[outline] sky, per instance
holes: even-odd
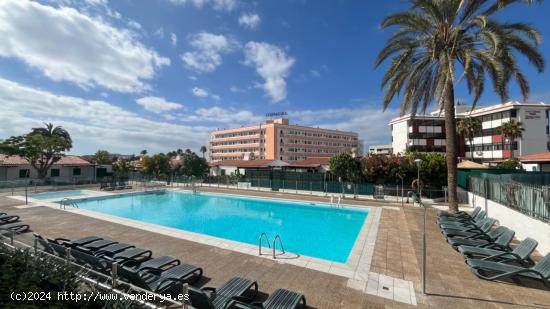
[[[380,85],[385,65],[375,70],[374,60],[392,31],[379,28],[383,17],[407,8],[408,4],[401,0],[375,1],[329,0],[267,0],[261,1],[227,0],[2,0],[0,6],[0,139],[23,134],[45,122],[51,122],[68,130],[74,139],[72,154],[90,154],[101,148],[114,153],[135,154],[144,149],[151,153],[190,148],[195,151],[208,144],[209,132],[215,129],[260,123],[268,112],[287,112],[291,123],[358,132],[364,146],[390,143],[391,132],[387,122],[399,114],[399,97],[386,110],[382,109],[383,92]],[[518,21],[518,17],[542,31],[543,36],[550,35],[550,3],[534,6],[516,5],[497,16],[504,21]],[[520,63],[531,84],[530,102],[550,101],[550,72],[539,74],[521,58]],[[480,100],[482,106],[501,102],[489,86]],[[471,100],[464,86],[459,84],[455,98],[467,103]],[[517,86],[512,84],[510,90],[511,100],[522,100]],[[543,55],[550,55],[550,44],[544,38],[540,48]]]

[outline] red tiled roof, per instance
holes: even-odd
[[[224,160],[222,161],[210,162],[209,164],[211,167],[216,166],[233,166],[241,168],[254,168],[267,167],[268,165],[277,160]]]
[[[293,167],[313,167],[328,166],[329,164],[330,157],[309,157],[304,160],[294,162],[290,165]]]
[[[0,154],[0,166],[12,166],[25,165],[30,163],[26,159],[16,155],[8,156]],[[58,162],[54,163],[58,165],[75,166],[85,166],[92,165],[91,163],[77,156],[63,156]]]
[[[11,156],[3,155],[5,154],[0,154],[0,166],[13,166],[29,164],[27,160],[21,157],[16,155]]]
[[[522,162],[550,162],[550,152],[544,152],[546,153],[541,153],[525,155],[518,158]]]

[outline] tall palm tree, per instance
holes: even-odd
[[[472,160],[474,158],[473,153],[473,148],[472,146],[474,137],[478,135],[482,130],[482,124],[479,118],[466,117],[458,121],[457,129],[457,133],[467,139],[469,143],[470,151]]]
[[[201,154],[202,152],[203,159],[205,158],[205,154],[207,151],[207,147],[205,146],[201,146],[200,149]]]
[[[521,122],[516,122],[515,120],[511,119],[511,120],[503,124],[500,129],[500,132],[503,138],[509,142],[510,146],[511,153],[511,157],[514,158],[514,152],[513,145],[515,140],[522,137],[524,129],[522,126]]]
[[[379,66],[389,58],[392,58],[382,81],[385,94],[383,105],[385,110],[397,95],[402,94],[401,113],[409,111],[414,115],[418,111],[425,112],[428,106],[434,102],[438,108],[444,111],[446,138],[446,157],[448,170],[447,181],[449,196],[449,207],[451,211],[457,211],[456,175],[457,153],[457,144],[455,110],[455,88],[460,81],[465,80],[475,105],[485,88],[485,79],[487,75],[490,79],[494,90],[504,102],[508,100],[508,84],[513,79],[517,82],[525,99],[529,93],[529,85],[526,77],[519,69],[516,54],[522,54],[541,73],[544,69],[545,63],[543,57],[536,47],[542,42],[539,32],[525,23],[503,23],[494,18],[495,14],[512,4],[522,2],[526,3],[541,2],[533,0],[409,0],[411,6],[409,10],[392,14],[383,20],[381,27],[386,28],[393,26],[398,27],[378,55],[375,65]]]

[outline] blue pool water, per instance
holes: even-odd
[[[250,244],[257,246],[259,235],[265,231],[273,242],[273,236],[279,234],[283,242],[286,251],[333,261],[345,263],[354,244],[358,234],[368,214],[367,210],[360,209],[338,208],[294,202],[203,193],[196,195],[185,192],[168,191],[160,194],[136,194],[123,196],[95,198],[78,201],[79,208],[189,231]]]
[[[61,191],[42,193],[35,194],[29,195],[29,197],[37,199],[53,199],[57,198],[61,199],[67,197],[81,196],[85,195],[89,195],[92,194],[88,191],[82,190],[71,190],[69,191]]]

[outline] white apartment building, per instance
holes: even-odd
[[[392,144],[388,144],[384,145],[377,145],[369,146],[369,154],[372,155],[388,155],[392,154]]]
[[[510,158],[512,154],[517,157],[534,153],[548,152],[549,134],[548,112],[550,104],[540,103],[522,103],[514,101],[485,107],[479,107],[471,111],[469,106],[460,105],[456,107],[456,118],[458,119],[469,116],[480,119],[482,124],[482,131],[473,140],[472,145],[463,138],[459,138],[459,157],[472,158],[483,161],[497,161]],[[393,119],[389,122],[392,130],[392,146],[395,153],[402,153],[407,149],[425,152],[444,152],[446,141],[443,113],[434,112],[426,115],[407,115]],[[521,123],[524,129],[522,138],[512,142],[503,139],[500,133],[500,126],[512,119]]]

